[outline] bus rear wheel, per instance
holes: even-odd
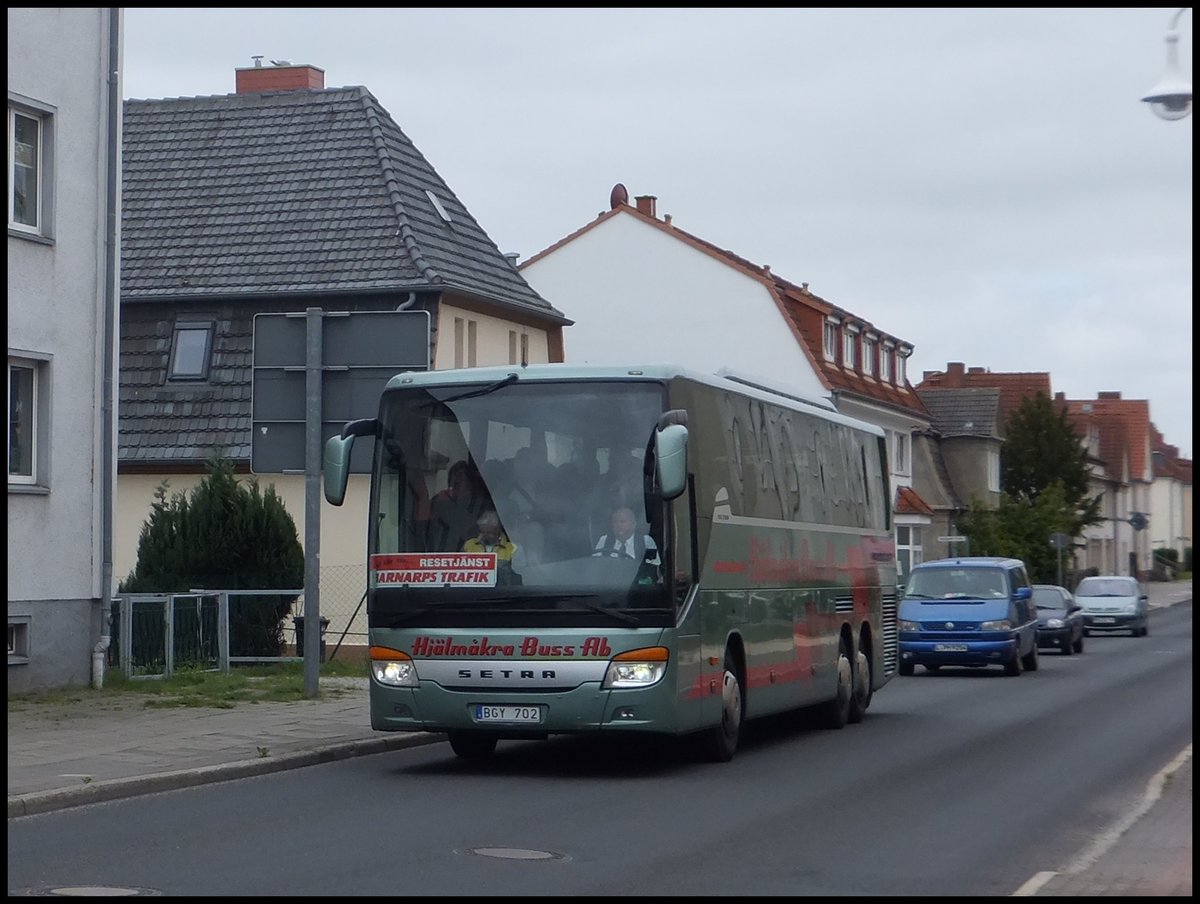
[[[732,759],[739,743],[744,713],[744,697],[742,683],[736,659],[730,651],[726,651],[722,677],[721,700],[721,719],[720,724],[704,731],[702,735],[701,750],[707,760],[714,762],[727,762]]]
[[[855,668],[853,674],[853,686],[848,721],[853,724],[860,723],[864,718],[871,701],[873,693],[871,668],[869,658],[862,648],[861,644],[855,655]]]
[[[453,751],[458,757],[471,760],[483,760],[488,758],[494,753],[498,740],[495,736],[474,732],[456,732],[448,732],[448,739]]]
[[[843,729],[850,719],[853,691],[853,675],[850,645],[846,638],[842,637],[839,644],[836,666],[837,672],[837,681],[834,697],[822,706],[821,714],[824,726],[831,729]]]

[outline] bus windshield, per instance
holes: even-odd
[[[515,377],[494,382],[390,389],[380,408],[369,538],[374,611],[443,608],[544,610],[664,609],[670,606],[663,576],[671,545],[646,453],[665,403],[665,386],[652,381],[524,382]]]

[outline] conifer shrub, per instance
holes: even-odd
[[[255,477],[239,482],[230,460],[218,456],[209,462],[207,474],[188,496],[179,491],[169,496],[167,480],[158,486],[150,513],[140,532],[136,567],[119,585],[118,593],[178,593],[196,589],[215,590],[290,589],[304,586],[304,557],[295,523],[271,484],[262,492]],[[285,622],[297,596],[268,595],[230,596],[230,656],[278,656],[283,654]]]

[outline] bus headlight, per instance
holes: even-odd
[[[370,652],[372,673],[376,681],[384,685],[394,687],[418,687],[419,681],[415,665],[408,654],[391,648],[372,646]]]
[[[611,660],[602,684],[603,689],[648,687],[660,681],[665,673],[669,657],[669,651],[664,647],[652,647],[628,651],[617,655]]]

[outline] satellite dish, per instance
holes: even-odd
[[[617,183],[613,188],[610,197],[610,206],[613,210],[622,205],[628,204],[629,196],[626,187],[621,183]]]

